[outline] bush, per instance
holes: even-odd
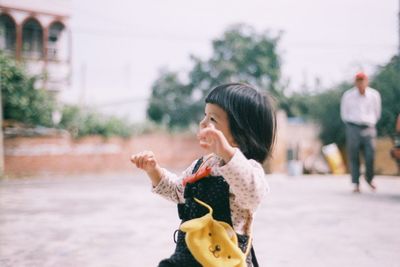
[[[31,125],[39,125],[48,127],[53,126],[52,116],[53,112],[56,108],[56,102],[50,93],[42,89],[35,89],[34,84],[38,77],[32,77],[27,74],[24,69],[13,60],[0,53],[0,84],[2,96],[3,114],[3,118],[7,120],[13,120]]]
[[[24,68],[16,62],[0,53],[0,82],[4,115],[4,119],[25,123],[32,127],[37,126],[54,127],[52,116],[54,111],[58,109],[57,103],[52,95],[47,91],[43,89],[35,89],[34,84],[38,77],[33,77],[27,74]],[[69,131],[73,137],[80,137],[88,135],[101,135],[107,137],[114,136],[130,137],[132,132],[132,126],[124,120],[113,116],[105,116],[93,111],[83,111],[76,106],[65,106],[62,110],[62,119],[58,127]]]
[[[84,111],[78,107],[73,105],[68,105],[63,108],[62,113],[62,118],[59,127],[67,130],[71,133],[73,137],[80,137],[90,135],[100,135],[105,137],[118,136],[124,137],[126,138],[131,136],[133,131],[133,126],[125,120],[118,118],[114,116],[106,116],[96,112],[92,111]]]

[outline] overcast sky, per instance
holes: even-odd
[[[107,1],[89,0],[83,1],[73,0],[72,19],[73,49],[73,87],[62,95],[63,99],[73,103],[82,100],[88,105],[100,104],[104,107],[103,111],[116,114],[129,114],[132,119],[139,120],[144,119],[145,101],[150,92],[150,87],[157,75],[160,68],[167,67],[172,70],[185,71],[190,69],[189,55],[193,54],[207,59],[211,52],[211,40],[220,36],[227,27],[236,23],[245,23],[254,27],[260,31],[269,30],[273,33],[284,32],[280,43],[279,52],[282,58],[282,73],[284,78],[289,80],[291,90],[298,90],[305,82],[312,86],[316,78],[320,79],[323,87],[329,87],[343,80],[350,80],[356,71],[363,70],[369,74],[373,72],[377,66],[386,62],[397,52],[398,40],[398,26],[397,15],[399,8],[399,0],[337,0],[333,1],[321,0],[249,0],[245,1],[221,0],[184,1],[180,0],[149,0],[143,1],[121,0]]]

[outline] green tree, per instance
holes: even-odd
[[[397,117],[400,112],[400,56],[394,56],[389,63],[379,68],[377,73],[375,74],[371,84],[372,87],[378,89],[381,94],[382,102],[382,113],[381,118],[377,126],[379,135],[393,135],[395,132],[395,122]]]
[[[303,117],[304,119],[308,119],[310,118],[310,114],[313,108],[311,105],[313,98],[315,98],[315,94],[313,94],[306,92],[296,92],[281,100],[280,107],[286,112],[288,117]]]
[[[212,42],[212,56],[208,59],[204,60],[191,55],[193,66],[188,75],[188,82],[182,82],[177,73],[166,71],[161,72],[160,76],[152,86],[152,93],[147,112],[149,118],[154,121],[166,123],[170,127],[186,127],[192,123],[197,123],[204,111],[204,98],[212,88],[220,84],[230,82],[246,82],[268,91],[279,100],[284,98],[281,87],[279,83],[281,74],[280,68],[281,64],[277,51],[277,45],[281,36],[273,37],[268,32],[258,33],[251,27],[244,25],[236,25],[231,27],[219,38]]]
[[[152,120],[158,123],[165,123],[165,124],[177,127],[184,127],[190,124],[192,117],[190,114],[193,114],[193,100],[191,95],[192,91],[190,86],[183,84],[179,79],[177,73],[162,71],[159,77],[152,87],[152,93],[147,113]]]
[[[342,95],[347,89],[351,88],[351,84],[344,82],[334,88],[315,95],[310,102],[310,117],[315,121],[321,126],[320,138],[324,144],[335,143],[342,147],[345,143],[345,138],[344,125],[341,119],[340,112],[340,104]]]
[[[302,93],[294,94],[285,99],[282,105],[290,116],[300,116],[314,120],[321,126],[320,138],[324,144],[332,143],[336,143],[340,146],[344,145],[345,139],[344,125],[340,117],[340,103],[343,92],[354,86],[346,81],[331,89],[316,94]],[[377,125],[378,133],[381,136],[389,136],[394,134],[395,123],[397,116],[400,112],[400,60],[398,56],[394,56],[388,63],[380,67],[372,77],[371,82],[371,87],[378,89],[381,95],[382,101],[382,115],[380,120]]]
[[[301,93],[295,93],[287,97],[284,101],[282,107],[287,113],[289,117],[299,117],[316,122],[321,127],[320,136],[321,139],[324,144],[333,143],[337,143],[339,146],[344,145],[345,140],[344,131],[344,126],[340,116],[340,105],[341,97],[345,90],[351,87],[351,84],[344,82],[333,88],[316,93],[311,93],[307,92]]]
[[[25,69],[13,60],[5,56],[0,53],[0,84],[1,88],[4,119],[18,121],[33,126],[42,126],[53,127],[52,115],[54,110],[58,107],[57,103],[49,92],[43,89],[35,89],[34,85],[37,78],[29,76],[25,71]],[[132,134],[132,126],[126,120],[111,116],[106,116],[93,111],[84,111],[76,106],[65,106],[62,111],[62,119],[58,127],[66,129],[75,137],[79,137],[87,135],[101,135],[107,137],[115,135],[117,136],[128,137]]]
[[[0,53],[0,82],[2,97],[3,113],[4,119],[13,120],[32,125],[51,126],[53,125],[52,118],[52,114],[56,107],[56,103],[52,96],[46,91],[42,89],[35,89],[34,85],[37,77],[32,77],[27,74],[24,69],[13,60]]]

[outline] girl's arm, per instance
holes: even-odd
[[[267,187],[264,170],[260,164],[254,160],[248,160],[238,148],[231,146],[221,131],[213,127],[202,129],[198,135],[200,142],[200,146],[217,155],[222,158],[225,163],[223,167],[219,167],[219,173],[223,176],[230,186],[230,190],[235,196],[235,201],[240,207],[254,211],[260,203],[262,198],[267,191]]]
[[[152,191],[176,203],[180,203],[184,202],[184,196],[183,198],[184,189],[182,185],[182,179],[190,174],[195,165],[196,161],[188,168],[184,171],[180,177],[161,167],[158,163],[152,151],[145,151],[131,156],[131,160],[133,164],[137,167],[145,171],[149,177],[153,186]]]
[[[267,182],[266,182],[264,169],[262,168],[261,164],[253,160],[248,160],[238,148],[236,150],[232,158],[223,166],[218,168],[219,172],[229,184],[231,192],[235,195],[235,203],[244,209],[248,209],[254,211],[258,206],[268,190]]]
[[[157,185],[160,182],[162,174],[162,170],[157,161],[153,152],[151,151],[144,151],[139,153],[138,153],[131,156],[131,162],[136,165],[136,167],[145,171],[149,177],[152,183],[153,187]]]
[[[159,183],[155,186],[153,186],[152,191],[153,192],[160,195],[168,200],[172,201],[176,203],[184,203],[184,187],[182,183],[183,178],[190,175],[197,161],[195,161],[179,176],[171,172],[166,169],[162,168],[162,174]]]

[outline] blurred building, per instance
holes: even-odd
[[[0,0],[0,50],[25,64],[30,74],[39,76],[37,87],[44,88],[55,93],[67,89],[70,83],[71,69],[71,39],[70,22],[71,0]]]

